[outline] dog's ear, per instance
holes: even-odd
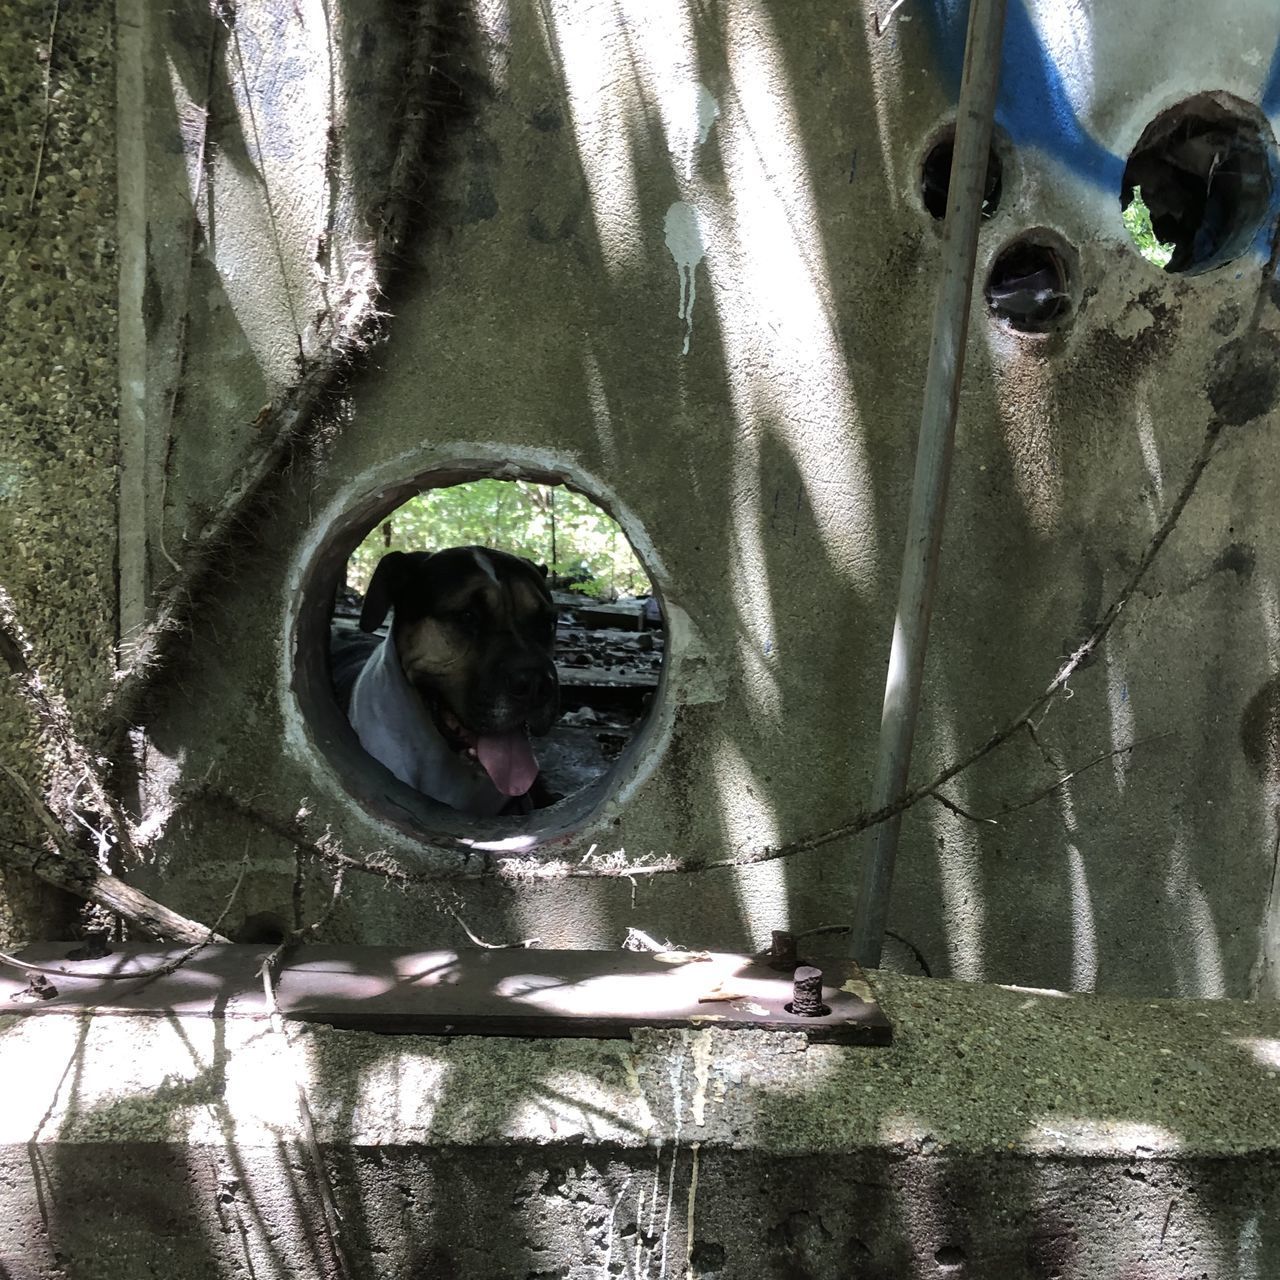
[[[378,562],[365,595],[360,616],[360,629],[371,633],[381,626],[394,602],[404,579],[407,556],[401,551],[391,551],[384,555]]]
[[[536,565],[536,567],[543,578],[546,579],[549,574],[548,566],[544,563],[540,563]]]

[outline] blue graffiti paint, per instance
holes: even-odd
[[[1280,215],[1280,158],[1273,147],[1268,154],[1269,169],[1272,189],[1270,207],[1252,247],[1257,256],[1269,259],[1272,249],[1272,238],[1275,233],[1275,224]],[[1280,113],[1280,36],[1278,36],[1269,69],[1260,96],[1260,105],[1264,113],[1274,121]]]
[[[1015,145],[1035,146],[1054,156],[1081,179],[1119,193],[1126,161],[1103,146],[1088,132],[1072,104],[1061,73],[1052,55],[1044,46],[1022,0],[1011,0],[1006,17],[996,121]],[[968,11],[968,0],[931,0],[928,18],[936,40],[940,64],[953,93],[957,94],[962,70]]]
[[[1278,37],[1266,80],[1263,87],[1260,102],[1263,111],[1269,116],[1275,116],[1280,113],[1280,37]]]

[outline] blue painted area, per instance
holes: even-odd
[[[1276,45],[1266,80],[1263,87],[1260,103],[1263,110],[1270,118],[1280,114],[1280,36],[1278,36]]]
[[[1023,0],[1010,0],[1006,17],[996,121],[1015,145],[1035,146],[1054,156],[1079,178],[1119,193],[1126,160],[1101,145],[1086,129],[1071,102],[1061,72],[1033,25]],[[930,0],[927,18],[935,35],[941,66],[953,94],[958,96],[963,60],[968,14],[968,0]]]
[[[1280,218],[1280,157],[1273,148],[1269,155],[1269,166],[1272,190],[1270,208],[1252,247],[1255,253],[1266,260],[1270,257],[1277,219]],[[1270,66],[1260,96],[1261,108],[1274,124],[1280,113],[1280,35],[1278,35]]]
[[[1091,135],[1073,107],[1061,71],[1040,38],[1027,9],[1027,0],[1008,0],[996,121],[1015,145],[1036,147],[1052,155],[1079,179],[1120,196],[1126,158],[1113,153]],[[938,61],[953,96],[958,98],[970,0],[927,0],[923,16],[934,40]],[[1271,151],[1272,204],[1252,248],[1264,258],[1270,254],[1275,223],[1280,214],[1280,159]],[[1263,110],[1274,122],[1280,115],[1280,33],[1257,100]],[[1188,94],[1215,86],[1188,85]]]

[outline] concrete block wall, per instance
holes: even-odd
[[[290,816],[302,805],[351,852],[384,849],[406,867],[454,865],[428,847],[426,826],[356,801],[293,693],[301,586],[334,524],[429,475],[468,467],[564,477],[607,503],[650,563],[673,626],[669,670],[648,737],[606,796],[560,825],[542,857],[727,855],[835,828],[864,802],[871,773],[941,238],[918,193],[922,159],[952,114],[963,18],[944,6],[904,6],[879,35],[872,9],[742,3],[434,6],[424,10],[442,72],[437,144],[417,235],[387,282],[388,340],[360,360],[330,423],[226,564],[148,733],[150,860],[128,874],[190,915],[216,916],[249,846],[242,913],[288,915],[294,862],[288,844],[227,812],[208,788]],[[925,779],[1027,704],[1124,583],[1178,489],[1214,413],[1235,417],[1183,518],[1101,653],[1039,727],[1044,753],[1024,735],[959,779],[951,796],[971,812],[989,813],[1107,750],[1140,743],[992,828],[924,804],[908,815],[890,924],[942,975],[1149,994],[1272,995],[1276,756],[1275,306],[1263,287],[1266,235],[1228,266],[1196,276],[1165,275],[1136,255],[1119,220],[1124,158],[1161,110],[1204,90],[1233,94],[1266,126],[1279,106],[1276,15],[1263,2],[1238,5],[1230,32],[1194,3],[1111,11],[1016,0],[1010,10],[999,140],[1004,189],[978,249],[980,282],[1007,243],[1034,229],[1067,246],[1073,316],[1047,337],[1014,334],[976,300],[917,775]],[[132,267],[120,277],[121,483],[118,608],[84,592],[57,611],[97,628],[110,616],[126,638],[255,443],[262,412],[332,340],[344,307],[369,286],[366,249],[392,176],[400,68],[421,32],[393,5],[342,13],[243,4],[230,28],[195,10],[128,12],[118,188]],[[486,937],[539,935],[547,946],[617,945],[629,924],[692,945],[755,947],[774,929],[847,919],[860,860],[848,839],[778,864],[692,877],[510,888],[467,883],[449,900]],[[435,899],[357,884],[331,923],[332,936],[372,942],[447,942],[457,928]],[[54,668],[85,659],[90,640],[49,631]],[[80,478],[49,501],[70,520],[92,505]],[[1221,352],[1247,342],[1249,386],[1224,378]],[[35,580],[14,587],[35,625],[45,618]],[[892,942],[888,963],[914,967],[912,952]]]
[[[898,1032],[892,1049],[808,1046],[800,1035],[715,1030],[638,1032],[632,1041],[451,1040],[294,1028],[288,1042],[257,1019],[68,1017],[60,1014],[0,1018],[0,1073],[25,1082],[0,1113],[0,1269],[22,1280],[132,1280],[139,1275],[313,1277],[337,1274],[314,1169],[297,1115],[296,1084],[307,1094],[353,1280],[426,1275],[471,1280],[696,1277],[706,1280],[1045,1280],[1242,1280],[1273,1275],[1280,1264],[1277,1072],[1280,1036],[1274,1004],[1075,998],[880,974],[874,985]]]

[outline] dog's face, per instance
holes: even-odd
[[[553,658],[556,612],[542,571],[526,559],[483,547],[460,547],[437,552],[388,552],[377,566],[364,601],[360,623],[365,631],[375,630],[393,607],[393,635],[401,667],[445,739],[461,755],[473,759],[505,795],[522,795],[538,772],[526,734],[545,735],[559,714],[559,689]]]

